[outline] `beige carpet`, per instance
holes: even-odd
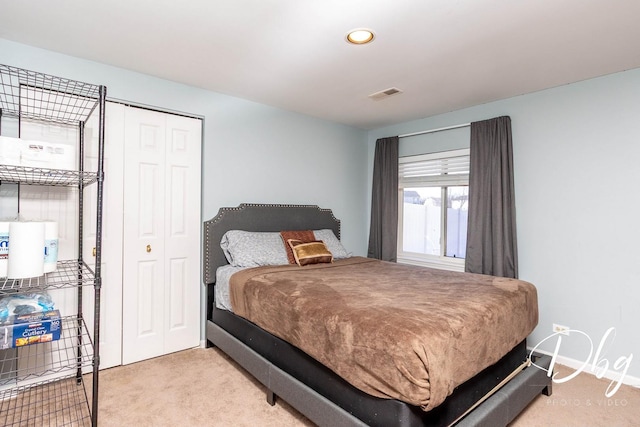
[[[104,426],[248,426],[272,426],[277,427],[314,425],[280,399],[274,407],[266,404],[265,388],[218,349],[193,349],[134,364],[105,370],[100,373],[100,396],[99,425]],[[555,384],[552,397],[540,396],[511,424],[516,427],[543,426],[640,426],[640,389],[624,386],[612,397],[607,399],[604,394],[610,381],[598,379],[582,372],[578,377],[563,384]],[[564,375],[571,373],[570,368],[560,367],[560,373]]]

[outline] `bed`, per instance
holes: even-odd
[[[237,229],[247,233],[278,233],[284,230],[330,230],[337,239],[340,235],[340,224],[331,211],[316,206],[244,204],[237,207],[220,209],[217,216],[204,223],[204,283],[207,287],[207,308],[206,337],[209,344],[217,346],[264,384],[268,390],[267,401],[273,405],[276,396],[282,398],[316,424],[330,426],[355,426],[359,425],[388,426],[505,425],[512,421],[531,400],[541,393],[551,394],[551,381],[545,370],[550,364],[550,357],[534,355],[536,366],[529,366],[524,331],[531,327],[531,320],[509,339],[520,338],[499,353],[498,360],[479,370],[460,383],[450,381],[444,389],[436,387],[438,375],[432,374],[433,385],[425,384],[428,394],[414,396],[411,391],[405,393],[403,385],[376,373],[377,366],[366,374],[340,370],[354,363],[340,363],[336,355],[313,354],[314,350],[329,347],[320,336],[306,340],[311,334],[295,329],[285,332],[272,330],[273,316],[253,318],[224,309],[223,296],[218,288],[218,302],[216,306],[216,272],[229,267],[229,249],[222,250],[221,241]],[[270,266],[244,270],[229,277],[237,283],[244,274],[250,295],[259,295],[245,300],[248,312],[263,305],[280,315],[296,304],[267,300],[268,292],[281,293],[270,289],[276,285],[260,286],[266,277],[294,277],[286,280],[297,286],[308,280],[295,274],[318,274],[310,270],[334,273],[332,284],[349,275],[344,268],[373,270],[381,268],[403,270],[401,265],[380,265],[369,259],[346,258],[308,266]],[[456,358],[447,356],[440,359],[455,376],[474,361],[472,355],[462,364],[455,365]],[[404,376],[410,379],[422,375],[415,383],[422,386],[429,374],[417,371]],[[433,351],[420,360],[436,360],[437,352]],[[244,297],[235,295],[235,306],[238,310]],[[314,311],[307,306],[294,316]],[[447,342],[438,342],[437,349],[447,347]],[[461,351],[457,355],[462,358],[469,351]],[[318,284],[305,287],[315,290]],[[491,347],[502,345],[497,340]],[[357,380],[365,377],[364,385]],[[234,290],[241,286],[234,282]]]

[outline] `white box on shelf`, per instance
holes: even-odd
[[[17,166],[21,166],[21,140],[17,138],[10,137],[4,136],[0,136],[0,164],[6,165]]]
[[[51,143],[46,145],[46,149],[50,156],[50,168],[56,169],[71,170],[77,169],[76,162],[76,147],[72,145],[57,143]]]
[[[21,140],[21,166],[27,167],[42,168],[71,170],[75,169],[75,148],[70,145],[31,140]]]
[[[37,168],[49,168],[49,156],[45,149],[44,144],[36,141],[21,140],[21,166]]]

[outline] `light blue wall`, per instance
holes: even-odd
[[[602,337],[611,326],[616,328],[615,340],[610,335],[603,346],[610,366],[621,356],[636,355],[627,374],[640,378],[640,274],[637,244],[640,240],[638,217],[640,209],[640,111],[640,69],[636,69],[424,119],[384,128],[369,132],[368,177],[370,183],[375,139],[507,115],[512,118],[520,278],[536,284],[539,296],[540,323],[528,341],[532,346],[552,333],[553,322],[586,332],[592,338],[595,353]],[[562,341],[559,355],[585,362],[589,349],[585,338],[574,335]],[[556,339],[544,343],[543,350],[554,351]],[[434,146],[434,151],[442,151],[443,146]]]
[[[616,338],[605,344],[610,365],[621,356],[640,353],[640,272],[634,243],[640,240],[640,229],[634,221],[640,208],[640,197],[635,187],[640,181],[640,70],[634,70],[367,132],[228,96],[15,43],[0,39],[0,63],[106,85],[110,97],[203,116],[205,120],[203,156],[203,218],[214,216],[220,206],[234,206],[241,202],[306,203],[332,208],[343,225],[343,244],[357,255],[366,254],[373,150],[377,137],[396,135],[505,115],[512,117],[520,270],[520,277],[537,285],[540,302],[540,323],[528,341],[532,345],[549,335],[554,322],[587,332],[597,347],[607,328],[616,327]],[[560,355],[583,361],[588,355],[583,344],[567,337],[562,343]],[[631,363],[629,374],[640,378],[640,356]],[[443,140],[429,143],[438,152],[451,147]],[[406,139],[403,143],[408,153],[415,149]],[[554,343],[547,342],[543,348],[552,352]]]
[[[124,100],[161,109],[190,113],[204,118],[202,166],[202,219],[214,217],[220,207],[237,205],[242,202],[259,203],[309,204],[332,209],[342,226],[342,241],[347,249],[357,255],[366,255],[367,231],[362,226],[366,213],[363,197],[365,190],[367,148],[365,131],[260,104],[173,82],[0,39],[0,63],[92,83],[106,85],[108,98]],[[206,303],[203,286],[202,305]],[[204,340],[204,327],[200,337]]]
[[[361,225],[367,211],[362,199],[366,186],[366,164],[363,159],[367,156],[366,132],[358,129],[177,83],[0,39],[0,63],[107,86],[108,97],[196,115],[204,117],[203,178],[203,220],[215,215],[220,207],[237,205],[243,202],[313,204],[333,209],[335,216],[342,220],[342,237],[344,245],[356,254],[366,254],[366,234]]]

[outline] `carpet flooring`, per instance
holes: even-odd
[[[174,426],[293,427],[315,425],[279,398],[275,407],[266,403],[265,388],[217,348],[202,349],[196,348],[129,365],[104,370],[100,372],[99,426]],[[640,426],[640,389],[624,385],[610,398],[605,398],[605,392],[611,381],[597,378],[586,373],[582,373],[575,378],[562,384],[554,384],[552,397],[539,395],[511,425],[515,427],[552,426],[563,427],[582,426]],[[556,366],[561,378],[573,373],[568,367]]]

